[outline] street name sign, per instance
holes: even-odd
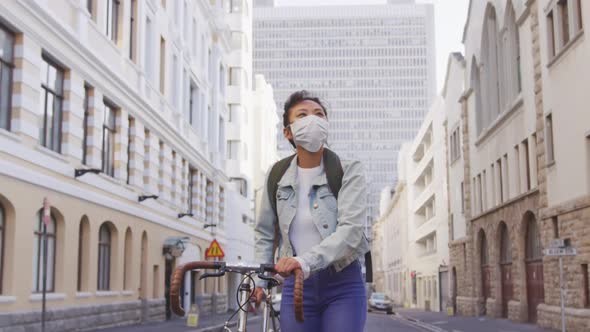
[[[573,256],[577,255],[577,251],[575,248],[571,247],[567,247],[563,248],[549,248],[544,250],[545,257],[546,256]]]

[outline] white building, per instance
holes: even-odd
[[[383,186],[393,186],[396,181],[396,161],[401,142],[414,138],[435,92],[434,25],[432,4],[416,4],[412,1],[394,1],[390,4],[361,6],[271,7],[271,1],[260,1],[254,11],[254,72],[262,74],[273,85],[278,112],[282,114],[285,100],[294,91],[304,89],[313,91],[326,101],[331,128],[329,144],[343,159],[359,159],[364,162],[369,184],[369,222],[375,220],[378,214],[379,194]],[[279,149],[282,156],[294,153],[292,148],[279,131]]]
[[[409,144],[405,142],[400,149],[398,164],[398,181],[395,189],[388,188],[382,192],[382,196],[384,201],[380,210],[380,217],[374,227],[373,251],[378,253],[377,257],[373,259],[375,268],[376,289],[385,293],[399,306],[409,306],[409,282],[410,272],[408,266],[409,259],[408,224],[408,209],[405,162]]]
[[[49,330],[61,331],[60,326],[83,326],[83,318],[95,317],[95,327],[165,318],[166,310],[165,292],[172,268],[186,261],[203,260],[206,248],[215,237],[228,256],[240,248],[229,248],[229,223],[235,220],[228,210],[253,218],[248,196],[233,189],[235,183],[247,182],[248,166],[235,167],[233,158],[226,159],[226,143],[232,115],[248,109],[246,94],[250,67],[246,40],[250,27],[248,14],[238,14],[241,2],[216,0],[186,1],[79,1],[54,0],[50,1],[0,1],[0,72],[0,242],[0,313],[38,323],[40,303],[39,235],[40,211],[44,196],[51,202],[48,296],[51,310]],[[183,293],[185,307],[197,300],[194,292],[198,293],[202,312],[227,310],[227,277],[197,282],[198,272],[188,273]],[[175,246],[186,247],[181,257],[172,256]],[[234,174],[245,174],[246,181],[230,181]],[[12,324],[16,319],[0,319],[1,324]],[[235,133],[232,129],[228,139],[233,142]],[[99,174],[75,174],[90,170]],[[0,325],[0,330],[19,327]],[[241,10],[252,11],[245,3]]]
[[[388,207],[379,220],[381,239],[379,270],[383,271],[383,289],[399,304],[434,311],[446,310],[449,292],[449,283],[448,266],[449,262],[448,239],[448,201],[447,192],[446,141],[444,101],[440,95],[435,100],[424,120],[415,139],[402,147],[398,178],[401,179]]]

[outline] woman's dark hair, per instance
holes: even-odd
[[[293,107],[302,102],[306,100],[310,100],[315,102],[321,106],[327,117],[327,110],[323,103],[322,103],[318,97],[305,90],[301,90],[293,93],[289,96],[284,105],[283,122],[283,126],[286,128],[289,124],[289,110]]]

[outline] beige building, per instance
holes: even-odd
[[[204,259],[205,251],[214,237],[227,252],[227,197],[247,202],[236,206],[251,214],[251,207],[244,195],[233,193],[241,187],[229,184],[226,127],[236,104],[247,104],[241,99],[248,76],[230,70],[239,66],[239,36],[231,34],[231,27],[249,26],[248,20],[236,13],[250,7],[237,1],[172,1],[138,0],[70,1],[63,0],[27,1],[0,1],[0,313],[12,319],[0,319],[0,331],[10,331],[19,326],[38,327],[42,284],[42,204],[47,197],[52,207],[48,225],[47,304],[49,312],[48,331],[65,331],[162,319],[167,315],[165,297],[172,267],[184,262]],[[189,273],[182,293],[185,306],[197,302],[203,312],[226,310],[228,298],[226,278],[197,281],[198,273]]]
[[[459,174],[460,165],[449,163],[450,183],[450,216],[454,227],[465,221],[465,233],[455,231],[451,247],[451,267],[455,276],[453,294],[458,314],[506,317],[512,320],[535,322],[545,327],[559,328],[559,278],[557,258],[543,255],[554,239],[570,239],[571,245],[578,248],[578,256],[564,258],[566,277],[566,314],[569,331],[587,331],[590,325],[587,238],[585,234],[590,186],[588,168],[590,149],[588,120],[579,109],[584,103],[582,88],[572,82],[584,76],[589,48],[583,37],[583,21],[590,18],[590,10],[583,1],[496,1],[471,1],[463,40],[465,47],[465,91],[462,95],[460,117],[455,107],[448,111],[449,142],[453,142],[454,126],[459,128],[460,153],[458,162],[463,164],[463,175]],[[456,187],[463,176],[465,185]]]
[[[373,245],[380,253],[377,263],[377,271],[381,274],[382,280],[378,285],[400,304],[422,309],[436,311],[445,310],[449,299],[449,282],[448,219],[446,141],[444,102],[441,96],[435,99],[414,140],[404,145],[400,153],[399,176],[403,179],[396,188],[402,191],[391,196],[389,205],[385,208],[374,232],[379,238]]]

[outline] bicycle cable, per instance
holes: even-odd
[[[236,301],[238,304],[238,309],[234,311],[234,312],[229,318],[226,322],[225,325],[229,324],[234,317],[235,317],[238,312],[242,311],[247,312],[244,308],[245,305],[249,304],[250,300],[250,299],[254,293],[252,292],[250,297],[244,303],[240,303],[240,289],[243,284],[245,284],[246,280],[248,280],[252,282],[252,289],[255,290],[256,286],[255,280],[253,279],[251,275],[255,272],[251,272],[249,273],[245,273],[242,278],[239,285],[238,285],[236,293]]]

